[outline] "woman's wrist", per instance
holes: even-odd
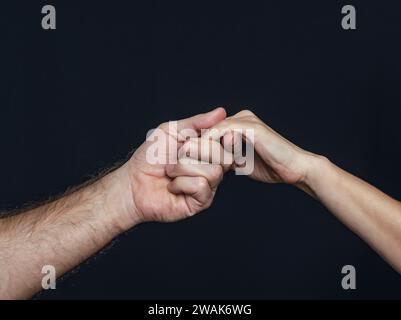
[[[303,172],[304,170],[303,178],[296,186],[307,193],[315,198],[318,198],[318,194],[319,184],[329,173],[333,169],[333,165],[328,158],[323,156],[311,153],[305,153],[304,157],[302,162],[304,167]]]

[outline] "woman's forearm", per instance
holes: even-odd
[[[324,157],[314,156],[311,158],[309,168],[306,175],[303,189],[312,195],[320,201],[338,218],[353,231],[363,239],[385,259],[390,264],[401,274],[401,203],[388,196],[373,186],[343,170],[332,163]]]
[[[236,140],[241,146],[244,136],[237,130],[252,130],[255,157],[248,157],[247,161],[254,163],[254,169],[250,177],[259,181],[270,183],[286,183],[296,186],[323,203],[331,212],[353,231],[363,239],[399,272],[401,273],[401,204],[374,187],[334,165],[327,159],[302,149],[286,139],[267,125],[250,110],[244,110],[218,123],[213,129],[223,131],[229,146],[234,146]]]

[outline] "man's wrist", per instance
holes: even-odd
[[[127,165],[123,165],[123,166],[111,172],[99,180],[98,182],[101,186],[102,191],[100,193],[101,200],[103,204],[103,214],[108,216],[108,223],[111,223],[114,229],[119,233],[123,232],[142,222],[134,201],[133,194],[133,181],[131,181]]]

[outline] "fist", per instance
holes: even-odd
[[[131,220],[131,224],[149,221],[167,222],[180,220],[193,215],[209,207],[212,202],[219,184],[222,179],[225,168],[220,163],[214,163],[208,152],[201,151],[214,149],[218,152],[225,153],[219,142],[200,138],[201,130],[211,128],[227,117],[224,108],[218,108],[213,111],[176,122],[176,130],[168,123],[161,124],[156,132],[165,136],[156,143],[166,145],[158,150],[158,158],[166,160],[161,163],[153,163],[148,159],[155,142],[155,132],[139,147],[128,162],[121,168],[124,172],[125,180],[130,190],[127,201],[127,219]]]

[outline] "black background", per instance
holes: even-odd
[[[396,198],[401,198],[401,134],[399,127],[401,100],[400,72],[401,42],[401,5],[399,1],[211,1],[16,1],[6,0],[0,4],[1,77],[0,104],[0,209],[11,209],[61,193],[69,186],[80,184],[97,172],[124,158],[131,149],[141,144],[148,130],[167,120],[179,119],[223,105],[230,114],[247,107],[286,137],[306,149],[326,156],[343,168],[365,179]],[[381,258],[318,203],[295,188],[283,185],[267,185],[229,174],[223,181],[212,208],[194,218],[173,224],[148,224],[139,226],[118,239],[114,246],[59,282],[57,289],[40,295],[42,299],[69,298],[205,298],[292,298],[350,299],[365,298],[401,298],[401,278]],[[51,3],[57,8],[57,31],[46,31],[41,28],[41,7]],[[357,30],[346,31],[341,28],[341,7],[351,3],[357,8]],[[341,268],[347,264],[355,265],[357,273],[357,290],[343,290]]]

